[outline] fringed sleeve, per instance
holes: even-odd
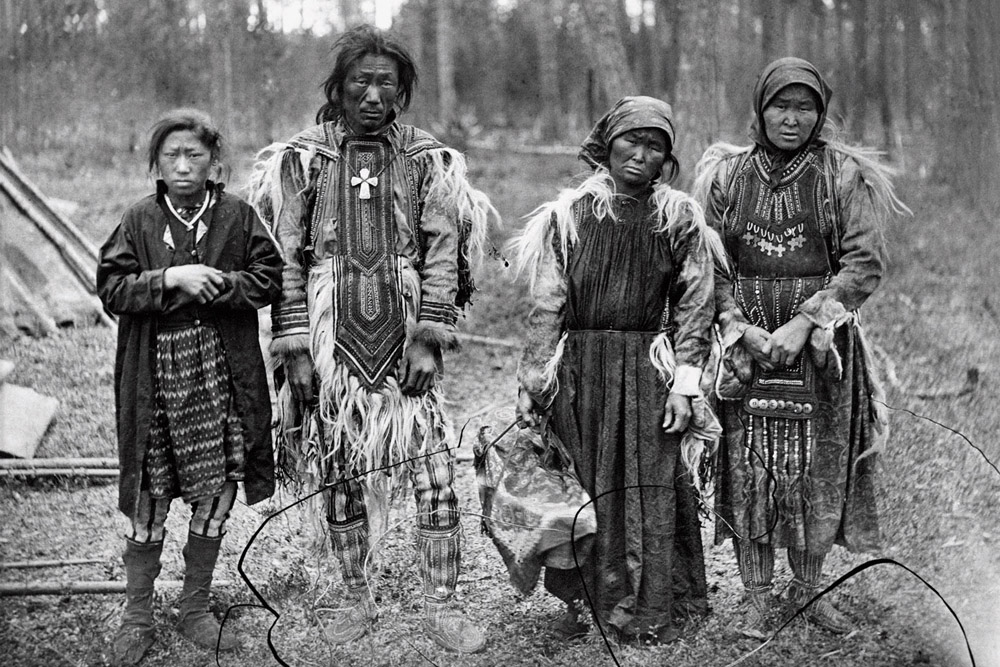
[[[419,268],[421,299],[416,325],[411,333],[411,339],[424,341],[446,350],[458,347],[454,332],[460,308],[468,298],[468,294],[460,295],[460,268],[466,270],[473,256],[480,255],[491,219],[499,221],[499,215],[485,194],[471,186],[467,179],[467,166],[463,155],[453,149],[442,147],[425,151],[422,157],[426,162],[420,195],[423,203],[419,226],[422,262]]]
[[[839,264],[828,286],[805,301],[798,310],[818,327],[830,329],[845,320],[845,314],[858,309],[880,284],[883,271],[883,255],[884,243],[882,231],[887,213],[893,210],[906,210],[893,193],[888,170],[873,159],[862,149],[828,146],[825,150],[825,167],[833,197],[834,240],[834,254]]]
[[[710,146],[696,167],[695,197],[703,207],[707,225],[716,235],[716,240],[721,244],[724,238],[725,218],[729,204],[729,184],[741,162],[741,158],[749,153],[749,149],[722,143]],[[750,324],[735,301],[731,265],[716,261],[714,279],[714,294],[716,317],[724,355],[729,355]]]
[[[669,311],[661,320],[673,322],[672,354],[666,332],[656,338],[650,352],[650,358],[672,392],[688,396],[700,395],[699,383],[711,346],[711,329],[714,312],[713,285],[714,263],[726,264],[716,236],[707,229],[702,207],[689,196],[662,184],[653,194],[659,223],[656,228],[659,233],[667,235],[676,270],[667,307]],[[674,368],[670,368],[669,360],[672,355]]]
[[[265,221],[269,221],[281,252],[283,261],[281,294],[272,307],[272,338],[269,351],[278,363],[290,354],[309,351],[309,320],[307,308],[307,264],[306,257],[310,243],[308,236],[308,170],[314,155],[306,149],[280,144],[266,148],[259,155],[249,185],[248,198]]]
[[[522,355],[518,368],[518,378],[520,385],[538,405],[548,407],[557,393],[556,372],[560,363],[565,325],[565,311],[568,289],[568,281],[565,271],[566,247],[559,233],[560,222],[554,208],[543,206],[532,215],[520,237],[515,242],[518,252],[517,261],[519,266],[531,266],[530,279],[534,305],[528,316],[528,330]],[[571,216],[572,212],[567,208],[563,213]]]

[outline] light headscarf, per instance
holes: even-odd
[[[599,120],[582,144],[578,157],[594,170],[600,167],[609,168],[609,147],[614,139],[625,132],[641,128],[654,128],[663,130],[668,140],[667,155],[671,155],[675,137],[672,109],[670,105],[662,100],[647,96],[629,96],[621,99]]]
[[[818,140],[826,120],[828,105],[833,92],[817,69],[809,62],[801,58],[785,57],[774,61],[767,65],[758,78],[753,91],[753,108],[754,116],[749,129],[749,136],[757,144],[762,146],[771,152],[781,152],[766,136],[763,114],[765,108],[783,88],[793,84],[801,84],[813,91],[819,104],[817,121],[812,133],[803,146],[803,149]]]

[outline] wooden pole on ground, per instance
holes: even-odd
[[[39,582],[17,583],[0,583],[0,597],[21,596],[49,595],[114,594],[125,594],[126,581],[79,581],[77,582]],[[170,581],[158,580],[155,584],[156,588],[171,590],[183,587],[183,581]],[[226,581],[215,581],[212,588],[220,588],[232,586],[232,582]]]

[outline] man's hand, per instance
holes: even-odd
[[[814,326],[812,322],[804,315],[798,314],[771,334],[769,345],[766,350],[770,361],[774,366],[792,366],[804,347]]]
[[[286,379],[290,387],[292,394],[296,401],[307,404],[312,402],[314,395],[314,367],[311,356],[307,351],[301,351],[293,354],[285,359],[284,364]]]
[[[542,411],[540,407],[532,398],[529,393],[522,388],[519,388],[517,401],[515,409],[516,421],[519,428],[530,428],[535,429],[540,426],[542,419]]]
[[[766,370],[773,370],[774,366],[770,358],[770,346],[771,334],[761,327],[754,326],[750,326],[744,332],[740,342],[749,353],[755,362]]]
[[[441,353],[435,346],[419,341],[411,341],[400,360],[397,369],[397,377],[403,394],[413,396],[422,394],[430,390],[434,385],[436,376],[441,366]]]
[[[211,302],[223,291],[225,284],[221,270],[201,264],[194,264],[170,267],[164,271],[164,288],[169,289],[177,289],[193,301],[199,304],[205,304]]]
[[[665,415],[663,423],[664,431],[669,434],[673,434],[683,432],[687,427],[692,414],[691,397],[671,392],[668,395],[665,407]]]

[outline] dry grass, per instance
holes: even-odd
[[[460,464],[458,479],[466,547],[460,592],[472,617],[490,629],[488,650],[477,656],[456,656],[439,651],[420,631],[417,582],[408,517],[413,502],[401,503],[392,518],[401,526],[390,534],[380,552],[381,567],[377,576],[381,618],[376,631],[353,647],[333,648],[324,643],[311,608],[334,603],[341,583],[328,559],[308,549],[312,533],[307,510],[291,510],[270,521],[246,554],[245,573],[280,614],[271,637],[283,660],[292,665],[560,665],[578,667],[659,664],[724,667],[745,657],[758,645],[732,630],[740,588],[729,545],[706,549],[712,615],[687,625],[679,642],[650,650],[612,644],[612,654],[597,634],[573,644],[552,644],[543,631],[559,606],[540,590],[525,599],[515,595],[493,545],[478,532],[478,503],[471,463]],[[1000,460],[1000,414],[993,399],[1000,375],[1000,258],[988,242],[997,231],[967,212],[933,202],[947,199],[922,187],[908,194],[917,216],[895,224],[889,233],[893,262],[885,287],[865,309],[869,334],[891,361],[900,385],[890,391],[889,404],[927,415],[963,431],[995,461]],[[897,412],[892,415],[893,437],[881,460],[880,499],[888,555],[917,570],[943,592],[969,630],[979,665],[1000,665],[1000,555],[999,477],[962,439],[931,423]],[[843,639],[799,624],[789,628],[742,665],[966,665],[959,629],[938,600],[903,570],[881,566],[866,571],[838,590],[840,606],[854,618],[858,631]],[[0,557],[2,561],[93,556],[100,564],[42,571],[2,571],[2,581],[123,579],[119,544],[123,519],[117,514],[115,485],[0,481]],[[114,344],[111,331],[69,329],[47,340],[0,339],[0,356],[18,363],[12,380],[59,398],[63,407],[37,455],[109,456],[115,453],[111,372]],[[10,597],[0,609],[0,649],[9,665],[100,665],[121,611],[119,596]],[[92,169],[86,179],[74,175],[53,155],[21,160],[23,169],[49,193],[82,204],[77,218],[94,240],[103,240],[127,203],[148,191],[140,167]],[[476,182],[494,197],[510,226],[578,170],[572,159],[473,155]],[[459,423],[488,405],[513,401],[515,357],[511,350],[468,343],[463,352],[448,359],[450,410]],[[522,287],[512,282],[500,262],[489,262],[479,280],[482,290],[463,328],[494,337],[519,336],[527,303]],[[277,498],[255,507],[236,508],[218,577],[238,583],[218,590],[216,609],[255,601],[234,568],[251,533],[285,501]],[[173,631],[175,592],[157,596],[157,643],[144,665],[209,665],[215,658],[190,646]],[[264,609],[236,608],[232,621],[246,648],[221,660],[222,665],[274,665],[266,635],[275,618]],[[180,542],[187,516],[179,502],[169,518],[163,579],[181,576]],[[981,382],[972,394],[935,400],[918,399],[913,392],[960,386],[969,367],[977,368]],[[829,560],[829,574],[841,574],[867,558],[836,550]],[[779,582],[790,576],[779,558]]]

